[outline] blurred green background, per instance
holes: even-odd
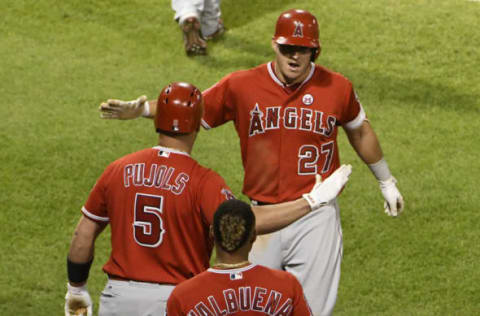
[[[0,109],[0,315],[62,315],[66,285],[66,256],[74,228],[80,216],[80,210],[97,178],[110,162],[123,155],[156,144],[156,135],[150,120],[108,121],[99,119],[98,105],[107,98],[133,99],[142,94],[155,98],[163,86],[172,81],[189,81],[204,90],[231,71],[257,66],[274,58],[270,43],[276,19],[281,12],[292,7],[307,9],[316,15],[319,21],[323,51],[317,62],[343,74],[351,80],[378,136],[388,162],[406,202],[405,213],[395,220],[384,215],[382,196],[374,178],[349,146],[344,133],[339,134],[342,162],[353,164],[354,170],[350,182],[340,198],[344,239],[344,257],[336,315],[478,315],[480,310],[480,280],[478,261],[480,257],[479,214],[480,196],[476,182],[480,175],[480,137],[480,89],[478,77],[480,66],[480,2],[444,0],[312,1],[271,1],[222,0],[222,11],[227,31],[222,39],[208,44],[209,56],[191,58],[185,57],[181,31],[174,21],[170,1],[136,0],[33,1],[3,0],[0,4],[0,94],[2,98]],[[243,174],[237,137],[231,123],[201,134],[192,154],[201,163],[219,172],[240,199]],[[97,240],[95,259],[88,284],[98,311],[98,298],[106,280],[101,268],[109,256],[109,230]]]

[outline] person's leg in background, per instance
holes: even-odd
[[[201,15],[201,32],[204,39],[209,40],[217,38],[223,34],[225,30],[222,18],[221,20],[220,0],[204,0],[204,9]]]
[[[174,18],[179,24],[183,33],[184,45],[187,55],[202,55],[206,54],[207,46],[206,40],[210,40],[216,38],[224,33],[223,21],[221,19],[220,0],[172,0],[172,8],[175,12]]]
[[[204,0],[172,0],[172,8],[175,12],[174,18],[178,23],[183,32],[184,45],[187,55],[202,55],[206,54],[207,42],[201,37],[201,28],[200,17],[204,7]]]

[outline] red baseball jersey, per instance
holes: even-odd
[[[352,85],[345,77],[313,63],[309,75],[301,84],[294,87],[287,87],[275,76],[272,62],[249,70],[235,72],[228,75],[203,93],[205,102],[205,112],[202,123],[205,128],[216,127],[232,119],[240,140],[242,160],[245,173],[244,178],[243,193],[252,199],[270,203],[278,203],[296,199],[312,188],[315,181],[315,174],[320,173],[324,179],[340,166],[339,155],[337,144],[337,131],[339,124],[349,128],[358,128],[365,118],[365,114],[357,98]]]
[[[106,273],[127,279],[148,282],[176,284],[206,270],[209,266],[213,243],[209,236],[209,226],[213,220],[213,215],[219,205],[225,200],[233,197],[223,179],[216,172],[200,166],[189,154],[158,146],[124,156],[109,165],[94,186],[86,203],[82,209],[83,214],[92,220],[109,223],[111,227],[111,256],[103,268]]]
[[[287,272],[256,265],[250,265],[242,268],[227,270],[210,269],[176,286],[169,298],[167,304],[167,315],[185,315],[192,316],[209,315],[213,316],[218,315],[291,315],[298,316],[313,315],[304,297],[302,287],[295,277]]]

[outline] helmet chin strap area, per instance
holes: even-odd
[[[318,57],[320,53],[321,49],[319,48],[321,47],[312,49],[311,62],[315,62],[315,61]]]

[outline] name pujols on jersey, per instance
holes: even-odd
[[[152,163],[147,171],[145,163],[136,163],[134,164],[129,164],[124,167],[124,186],[128,187],[132,185],[136,186],[153,187],[169,191],[176,195],[180,195],[183,191],[190,178],[188,174],[180,172],[171,183],[172,177],[175,172],[175,168],[174,167]]]
[[[291,315],[293,308],[293,303],[291,297],[281,304],[283,294],[279,292],[261,287],[257,287],[253,288],[249,286],[242,287],[223,289],[223,297],[215,297],[211,295],[207,298],[195,304],[195,307],[188,312],[186,316],[196,316],[205,315],[212,316],[229,315],[241,312],[253,311],[262,313],[266,315]]]
[[[336,116],[329,115],[324,118],[325,114],[321,111],[311,109],[303,107],[287,106],[288,107],[274,106],[266,107],[264,111],[261,110],[259,105],[257,102],[250,112],[249,137],[253,136],[257,134],[262,134],[269,130],[280,129],[280,119],[283,119],[283,127],[286,129],[296,129],[306,131],[310,131],[314,133],[328,137],[331,135],[334,130],[336,122]],[[305,102],[305,95],[304,97],[304,104]]]

